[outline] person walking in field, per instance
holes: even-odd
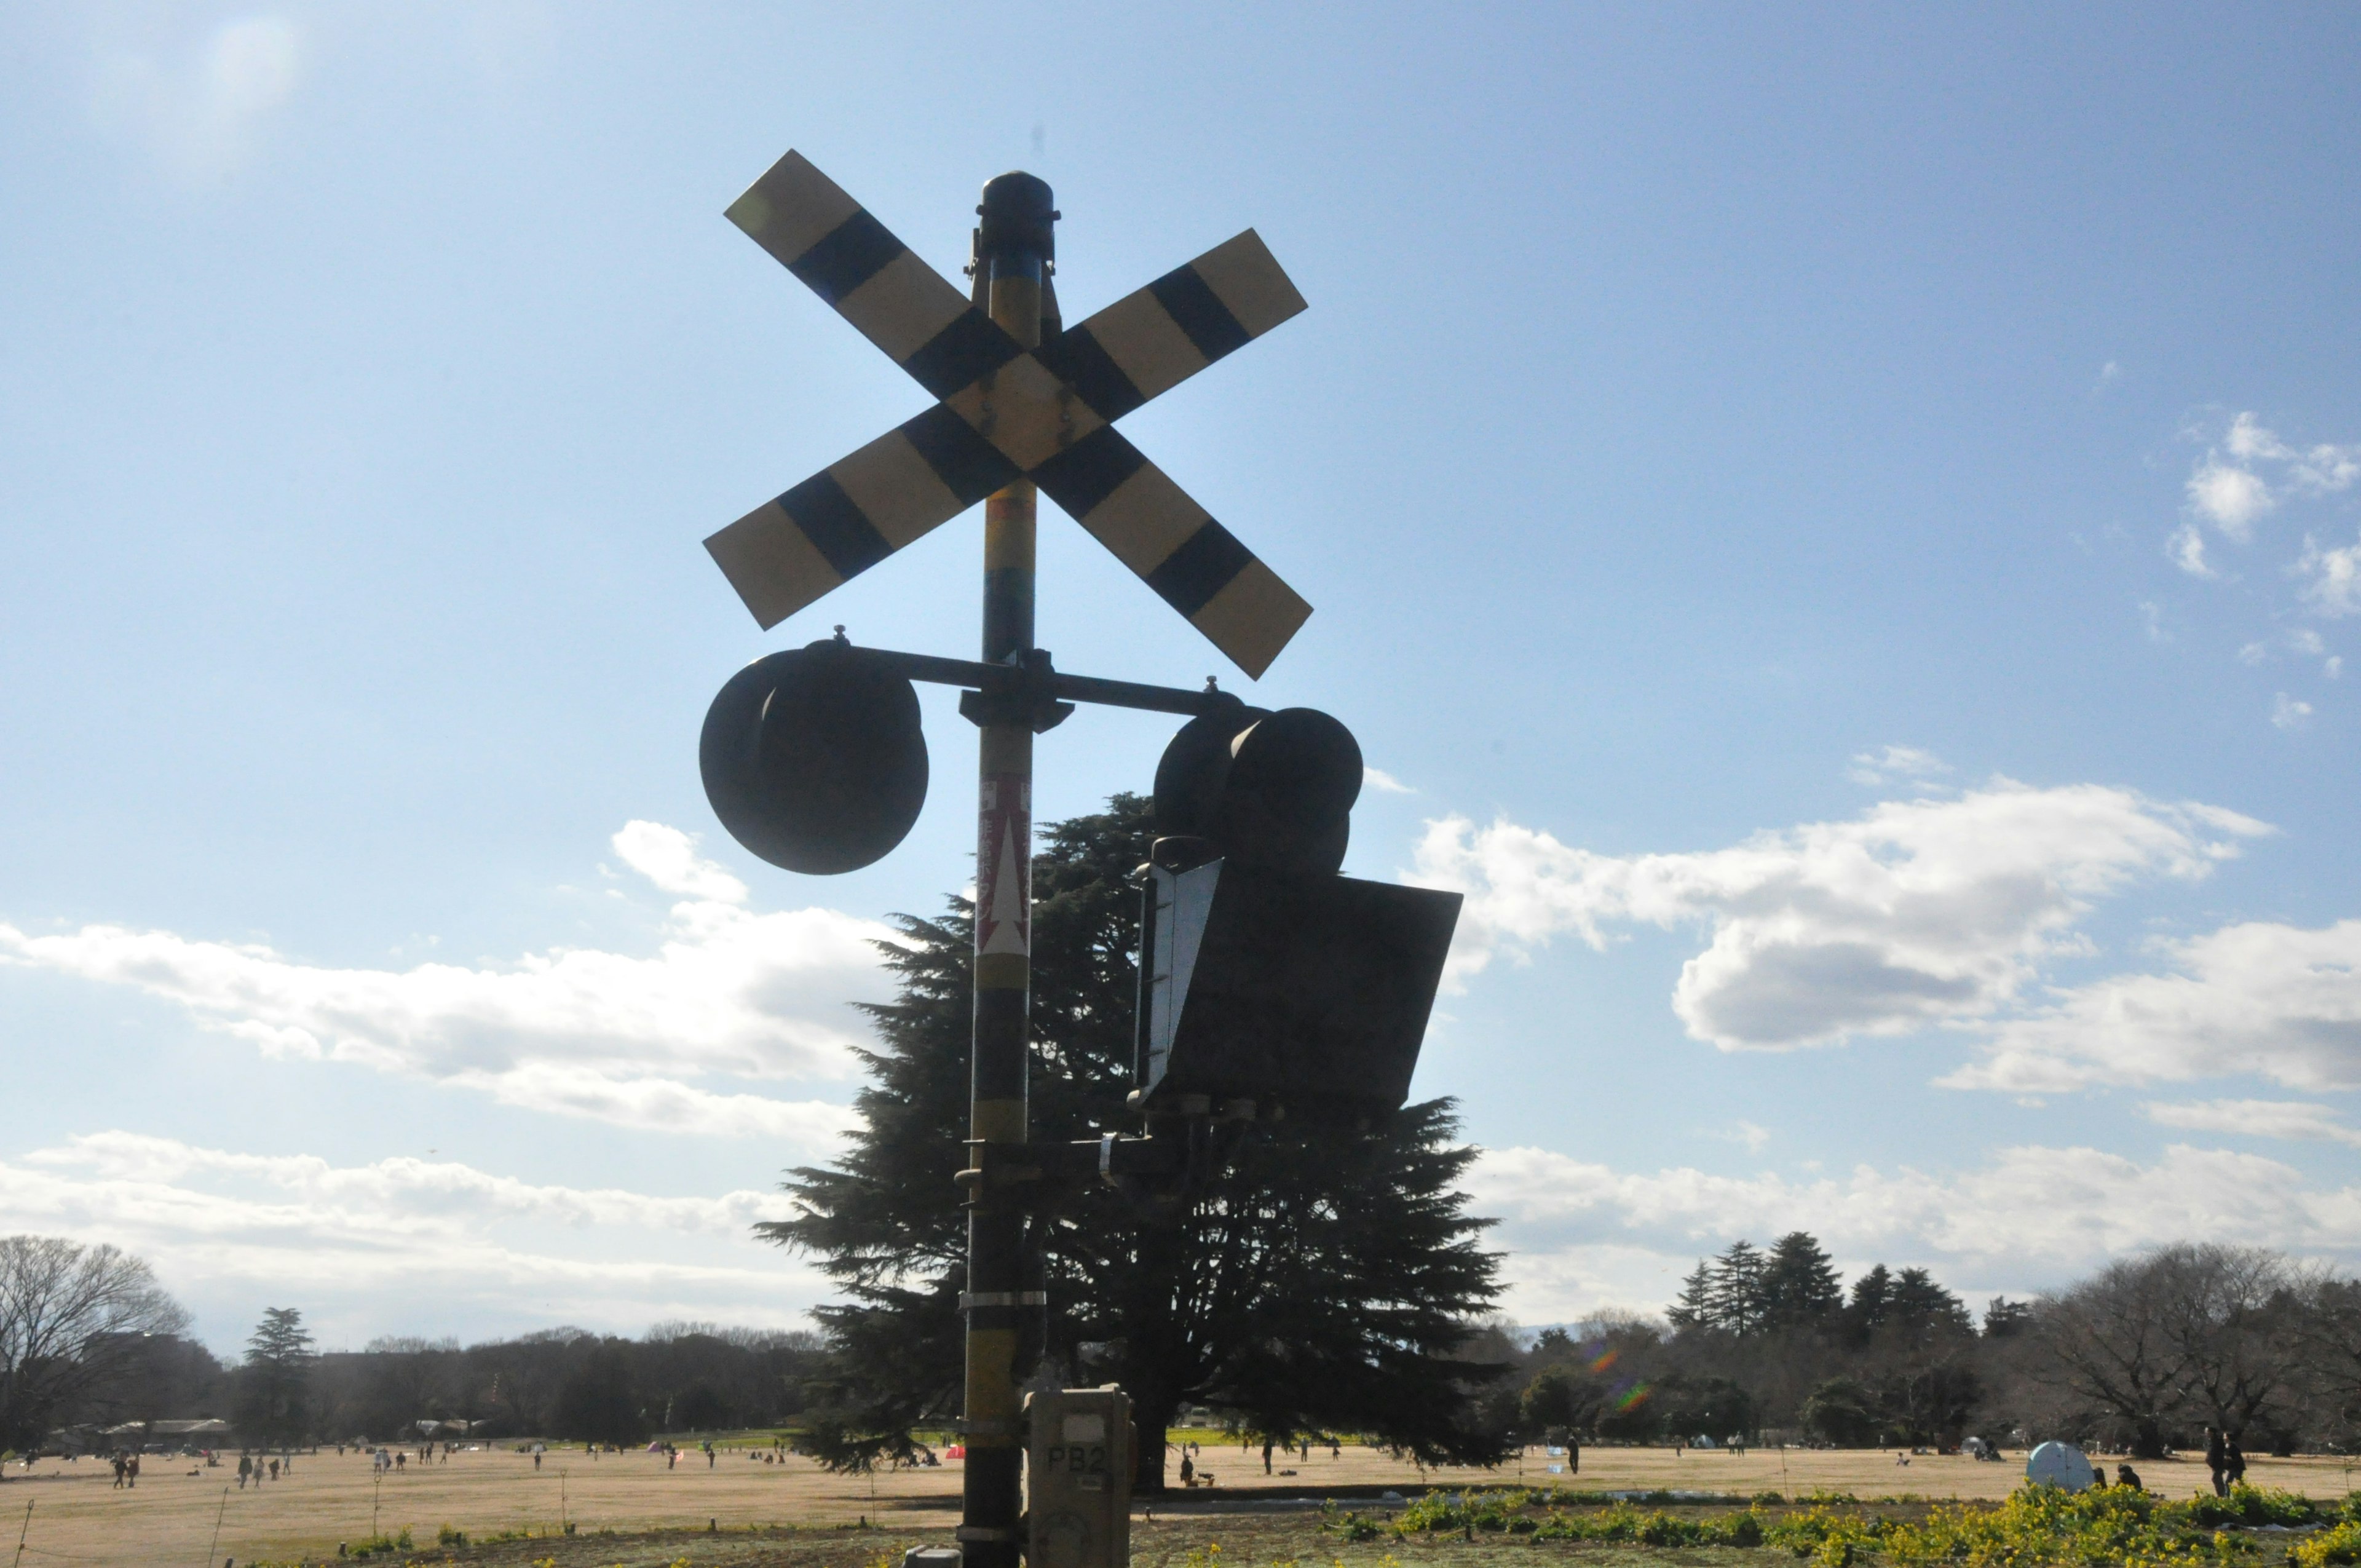
[[[242,1452],[237,1470],[238,1486],[240,1490],[245,1490],[251,1475],[252,1464],[250,1456]]]
[[[126,1487],[135,1490],[140,1469],[140,1456],[135,1452],[128,1458],[126,1469]]]
[[[2226,1442],[2224,1472],[2230,1487],[2244,1484],[2246,1464],[2237,1432],[2234,1431],[2228,1434]]]
[[[2227,1489],[2226,1475],[2227,1465],[2226,1443],[2220,1429],[2208,1425],[2204,1430],[2206,1443],[2206,1464],[2211,1475],[2213,1489],[2217,1497],[2225,1497]]]

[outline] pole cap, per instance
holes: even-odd
[[[1030,173],[1011,170],[986,182],[977,212],[982,218],[975,242],[979,260],[1011,260],[1021,256],[1047,261],[1054,259],[1053,224],[1060,218],[1049,184]]]

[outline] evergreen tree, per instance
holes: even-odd
[[[249,1338],[246,1361],[240,1376],[237,1425],[243,1434],[266,1445],[295,1443],[306,1434],[308,1424],[307,1391],[313,1363],[313,1338],[303,1330],[299,1310],[270,1308]]]
[[[1763,1275],[1763,1296],[1766,1327],[1806,1326],[1823,1321],[1845,1301],[1841,1280],[1828,1254],[1809,1233],[1796,1231],[1781,1237],[1771,1249]]]
[[[1885,1266],[1879,1263],[1854,1281],[1846,1312],[1849,1325],[1857,1336],[1865,1336],[1885,1323],[1891,1305],[1894,1279]]]
[[[1924,1268],[1905,1268],[1894,1277],[1886,1315],[1887,1321],[1913,1330],[1945,1329],[1972,1333],[1973,1320],[1961,1299],[1934,1280]]]
[[[1139,1487],[1162,1489],[1165,1431],[1184,1403],[1217,1404],[1273,1436],[1352,1429],[1433,1463],[1491,1461],[1504,1439],[1481,1428],[1474,1389],[1508,1370],[1462,1352],[1497,1293],[1498,1256],[1477,1245],[1485,1227],[1454,1188],[1477,1152],[1459,1144],[1450,1101],[1411,1105],[1365,1132],[1285,1122],[1238,1127],[1225,1162],[1161,1220],[1148,1217],[1121,1193],[1093,1181],[1038,1208],[1028,1224],[1028,1255],[1053,1302],[1046,1352],[1059,1374],[1119,1382],[1132,1397],[1141,1432]],[[860,1123],[839,1166],[793,1170],[794,1217],[757,1227],[767,1238],[813,1254],[847,1299],[818,1310],[837,1352],[824,1406],[808,1419],[804,1449],[843,1469],[912,1452],[911,1428],[957,1415],[962,1378],[963,1216],[949,1176],[965,1132],[972,987],[972,907],[955,899],[946,918],[897,917],[902,941],[880,945],[899,986],[895,1001],[869,1006],[879,1044],[859,1054],[871,1080],[855,1099]],[[1131,1082],[1139,893],[1127,880],[1148,851],[1147,803],[1117,795],[1107,812],[1047,827],[1035,871],[1030,1136],[1057,1143],[1138,1129],[1122,1102]]]
[[[1989,1300],[1982,1321],[1982,1334],[1989,1339],[2012,1337],[2024,1332],[2033,1321],[2032,1307],[2028,1302],[2012,1301],[2004,1296],[1996,1296]]]
[[[1716,1326],[1713,1272],[1708,1261],[1702,1258],[1686,1278],[1675,1303],[1665,1313],[1668,1321],[1675,1330],[1699,1330]]]
[[[1741,1238],[1715,1259],[1709,1300],[1717,1325],[1741,1337],[1761,1330],[1766,1314],[1765,1287],[1766,1263],[1763,1254]]]

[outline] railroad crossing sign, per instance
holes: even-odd
[[[1259,677],[1312,612],[1309,605],[1115,429],[1112,422],[1304,309],[1304,301],[1251,228],[1031,349],[923,261],[805,158],[790,150],[729,208],[727,216],[939,400],[936,405],[707,538],[706,547],[763,628],[767,629],[1010,483],[1028,477],[1250,676]]]

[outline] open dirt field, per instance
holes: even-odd
[[[18,1526],[27,1526],[23,1564],[214,1567],[223,1561],[335,1561],[338,1542],[368,1538],[410,1527],[429,1562],[437,1528],[451,1524],[478,1541],[499,1531],[555,1532],[571,1521],[577,1536],[545,1548],[562,1565],[649,1562],[807,1563],[812,1568],[862,1568],[906,1543],[947,1538],[958,1506],[959,1465],[860,1478],[829,1475],[800,1458],[763,1465],[742,1450],[724,1450],[709,1468],[703,1454],[686,1454],[670,1470],[661,1453],[549,1453],[537,1473],[530,1457],[506,1451],[465,1452],[374,1481],[366,1457],[330,1452],[298,1456],[291,1477],[240,1492],[233,1472],[149,1456],[136,1491],[115,1490],[104,1464],[41,1461],[29,1472],[12,1466],[0,1491],[0,1560],[12,1567]],[[2022,1477],[2022,1453],[1999,1464],[1922,1454],[1902,1467],[1890,1451],[1692,1453],[1676,1459],[1670,1449],[1585,1449],[1579,1475],[1553,1475],[1538,1449],[1493,1471],[1428,1471],[1357,1446],[1274,1466],[1300,1473],[1263,1477],[1259,1455],[1208,1442],[1197,1461],[1217,1482],[1158,1508],[1136,1541],[1141,1562],[1153,1564],[1191,1541],[1270,1526],[1284,1501],[1348,1488],[1519,1484],[1741,1494],[1831,1489],[1867,1497],[2000,1497]],[[2253,1460],[2247,1480],[2323,1497],[2342,1497],[2356,1484],[2352,1463],[2342,1459]],[[2181,1460],[2138,1465],[2148,1489],[2178,1498],[2206,1486],[2202,1464]],[[632,1535],[664,1529],[699,1532],[666,1542],[597,1542],[601,1529]],[[759,1525],[793,1535],[748,1536]]]

